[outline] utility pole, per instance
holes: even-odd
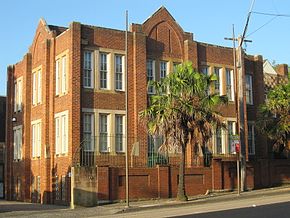
[[[236,94],[235,92],[236,107],[237,125],[239,140],[240,150],[237,154],[237,181],[238,195],[245,190],[246,182],[246,147],[245,138],[246,140],[245,133],[245,121],[246,107],[244,99],[244,86],[245,76],[244,57],[244,53],[242,47],[242,37],[235,38],[234,25],[233,26],[233,34],[232,38],[223,38],[226,40],[233,40],[233,52],[234,68],[235,82],[235,86]],[[238,40],[238,47],[236,50],[235,43]],[[250,40],[245,40],[244,38],[243,42],[253,42]]]
[[[125,23],[126,21],[125,42],[125,78],[126,76],[125,83],[125,92],[126,98],[125,96],[126,112],[126,124],[125,143],[125,174],[126,186],[125,184],[126,190],[126,206],[128,209],[129,205],[129,172],[128,153],[128,111],[128,11],[126,10],[126,15]]]

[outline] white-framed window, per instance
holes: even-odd
[[[33,158],[40,157],[41,155],[41,149],[42,145],[41,140],[41,120],[36,120],[31,123],[32,127],[32,156]]]
[[[115,148],[116,152],[124,152],[125,150],[125,124],[125,117],[124,115],[116,114],[115,117]]]
[[[229,153],[235,153],[235,143],[234,143],[236,139],[235,137],[237,137],[236,134],[236,121],[229,121],[227,122],[228,136],[228,149]]]
[[[207,76],[209,76],[209,66],[202,66],[201,69],[201,73]]]
[[[16,161],[21,160],[22,158],[22,125],[17,126],[13,127],[13,152],[14,150],[13,155],[13,160]]]
[[[155,61],[150,59],[148,60],[147,61],[147,74],[148,90],[148,94],[154,94],[155,90],[154,92],[154,87],[148,83],[151,81],[154,81],[155,79]]]
[[[160,80],[164,79],[167,75],[168,73],[167,67],[168,63],[169,62],[164,61],[160,61]]]
[[[217,127],[215,133],[215,150],[216,154],[222,154],[224,153],[223,142],[224,141],[223,138],[223,130],[219,127]]]
[[[22,105],[23,101],[22,103],[23,89],[23,77],[21,77],[17,79],[14,84],[14,112],[17,112],[22,110]]]
[[[33,91],[32,92],[32,103],[33,105],[37,105],[41,103],[42,97],[42,72],[41,68],[36,69],[38,70],[33,71],[32,78],[33,82],[32,87]]]
[[[214,67],[214,73],[216,74],[217,78],[217,79],[214,84],[214,91],[216,94],[220,94],[221,96],[222,92],[222,68],[218,67]]]
[[[255,126],[253,122],[248,122],[248,152],[250,155],[254,155],[255,153]]]
[[[124,88],[125,68],[125,64],[124,66],[125,60],[125,59],[124,55],[115,54],[115,90],[119,91],[123,91],[125,90]]]
[[[108,70],[108,54],[103,52],[100,52],[99,55],[100,75],[99,73],[100,85],[100,89],[106,89],[110,88],[108,86],[109,75]]]
[[[110,145],[109,132],[109,128],[108,124],[109,114],[105,114],[101,113],[103,114],[99,114],[99,150],[102,152],[109,152],[110,150]]]
[[[87,151],[94,151],[95,149],[95,142],[94,125],[94,113],[83,113],[83,130],[84,150]]]
[[[205,75],[205,76],[209,76],[210,74],[210,67],[208,66],[202,66],[201,69],[201,73]],[[210,93],[210,87],[208,87],[207,90],[207,95],[211,94]]]
[[[246,74],[246,91],[245,89],[246,93],[246,103],[249,104],[253,104],[253,94],[252,79],[252,75]]]
[[[68,111],[63,111],[65,112],[62,112],[55,114],[55,147],[56,155],[65,154],[69,153],[68,152]]]
[[[84,51],[83,64],[83,86],[86,88],[94,88],[94,52],[92,51]]]
[[[233,70],[231,69],[226,68],[226,90],[227,96],[229,101],[234,101],[234,83]]]
[[[55,86],[56,90],[56,95],[63,95],[67,93],[68,87],[68,68],[67,55],[62,55],[56,59],[56,70],[55,72],[56,82]]]

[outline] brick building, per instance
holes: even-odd
[[[7,122],[7,140],[6,198],[11,199],[47,203],[67,203],[70,199],[70,172],[74,163],[80,163],[86,158],[94,158],[94,165],[120,167],[124,166],[124,141],[126,120],[125,115],[125,35],[125,31],[93,26],[73,22],[67,27],[48,25],[41,18],[31,46],[21,61],[8,67],[7,97],[8,101]],[[135,154],[129,161],[130,166],[148,167],[150,149],[155,146],[156,141],[149,136],[144,125],[137,114],[147,106],[148,95],[154,91],[147,87],[147,80],[158,80],[174,70],[175,65],[189,59],[198,71],[209,74],[216,73],[220,79],[213,90],[229,97],[229,105],[219,108],[228,126],[228,130],[216,130],[213,138],[207,146],[212,156],[218,160],[220,166],[225,166],[235,160],[232,154],[231,138],[236,132],[236,107],[233,68],[233,53],[231,48],[218,46],[195,41],[192,34],[184,31],[165,8],[163,6],[142,24],[132,24],[128,36],[128,151]],[[245,70],[245,98],[247,103],[246,126],[247,141],[246,154],[248,160],[253,162],[267,157],[268,152],[263,139],[255,130],[254,126],[258,105],[264,101],[263,60],[261,56],[247,55],[244,60]],[[195,152],[189,146],[187,157],[187,167],[192,168],[203,165],[197,161]],[[210,166],[205,171],[211,173]]]
[[[0,199],[3,198],[4,198],[4,173],[5,155],[5,135],[6,127],[5,129],[6,123],[6,97],[2,96],[0,96],[0,124],[1,128],[0,133]]]
[[[280,64],[274,67],[272,65],[268,60],[265,60],[263,64],[264,78],[265,90],[265,94],[266,94],[277,85],[280,84],[286,84],[288,81],[288,65],[284,64]]]

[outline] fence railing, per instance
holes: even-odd
[[[73,164],[83,166],[108,166],[125,167],[125,137],[121,135],[103,135],[86,137],[85,138],[74,154]],[[179,166],[180,162],[180,151],[170,152],[164,152],[164,148],[160,153],[159,147],[162,145],[163,141],[162,137],[148,137],[148,139],[142,140],[135,138],[128,138],[128,159],[130,167],[154,167],[157,165],[162,165]],[[236,155],[227,150],[223,153],[221,149],[209,149],[206,147],[200,156],[200,161],[203,161],[202,165],[209,167],[211,166],[212,158],[217,157],[222,158],[233,159]]]

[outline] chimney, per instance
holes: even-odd
[[[276,66],[275,69],[278,75],[283,76],[287,76],[288,74],[288,65],[286,64],[280,64]]]

